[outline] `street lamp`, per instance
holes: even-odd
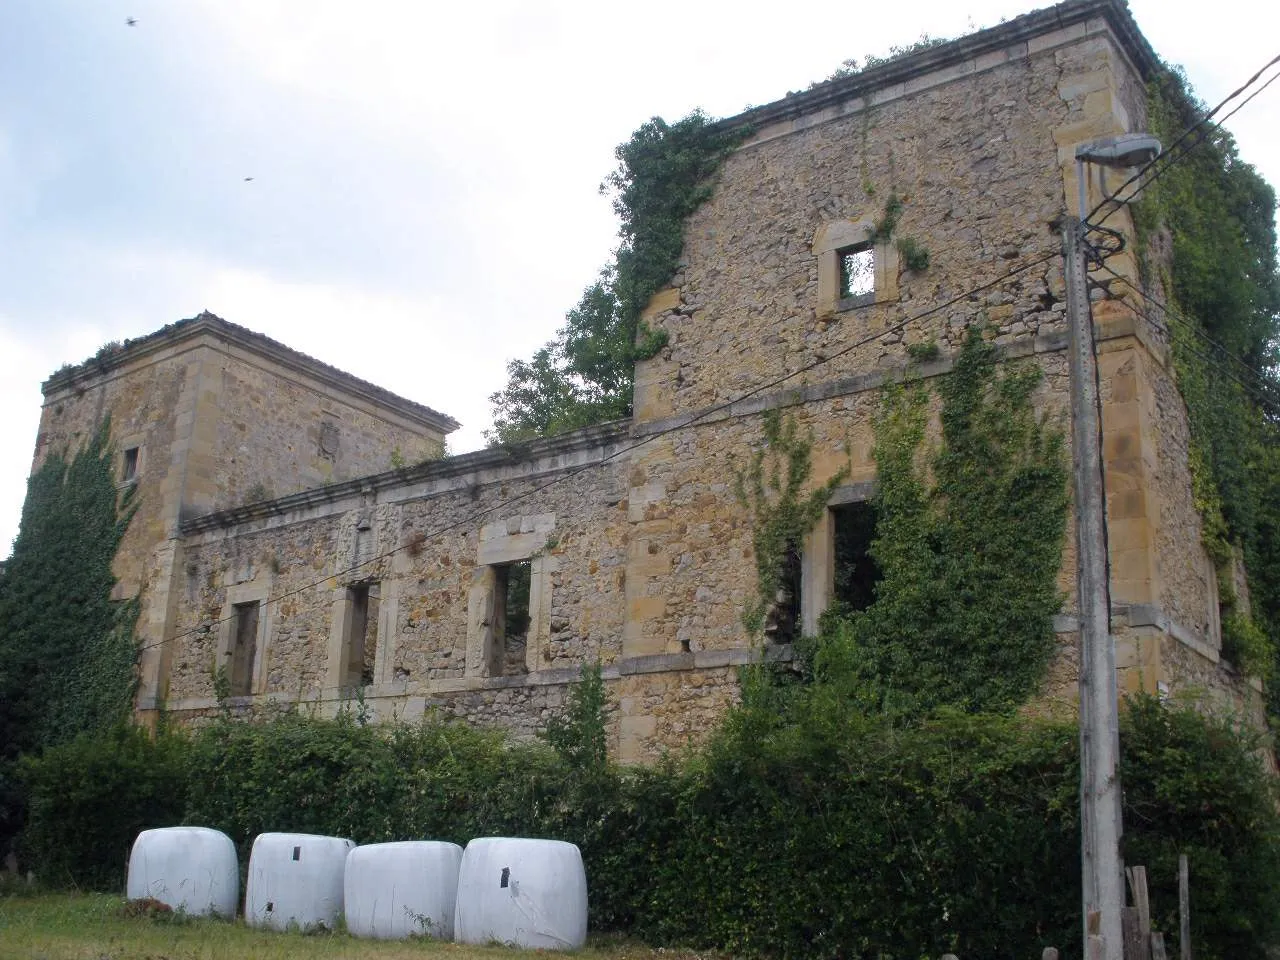
[[[1146,133],[1132,133],[1097,139],[1077,146],[1075,154],[1079,201],[1078,217],[1083,222],[1087,216],[1086,187],[1084,177],[1084,165],[1088,163],[1115,168],[1135,167],[1149,162],[1159,155],[1161,148],[1160,141]]]
[[[1085,271],[1084,238],[1087,197],[1084,164],[1124,168],[1146,163],[1160,153],[1160,142],[1148,134],[1126,134],[1083,143],[1075,149],[1079,216],[1065,218],[1063,237],[1070,337],[1069,366],[1078,569],[1077,574],[1081,663],[1080,670],[1081,816],[1084,944],[1086,960],[1122,960],[1121,910],[1124,904],[1123,871],[1119,847],[1122,830],[1115,650],[1110,628],[1110,606],[1105,533],[1105,493],[1103,487],[1097,369]]]

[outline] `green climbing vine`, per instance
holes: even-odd
[[[901,218],[904,207],[904,201],[895,191],[891,191],[879,220],[875,222],[871,238],[872,242],[887,243],[893,239]],[[910,271],[918,273],[925,271],[930,263],[930,253],[925,245],[913,237],[898,237],[894,242],[902,260],[903,265]]]
[[[556,335],[528,360],[512,360],[508,365],[508,384],[489,398],[494,410],[494,428],[486,434],[491,443],[511,444],[629,415],[635,361],[655,356],[666,344],[665,331],[645,329],[640,316],[654,294],[664,287],[677,271],[687,218],[710,196],[717,171],[745,133],[718,128],[705,114],[696,111],[673,125],[654,117],[615,150],[618,165],[600,187],[613,193],[613,208],[620,218],[620,244],[613,260],[587,289]]]
[[[63,453],[53,453],[30,478],[18,536],[0,582],[0,748],[5,759],[69,740],[84,731],[102,729],[129,715],[135,686],[136,642],[132,633],[138,610],[136,600],[112,601],[112,561],[133,513],[133,486],[117,491],[108,422],[103,422],[84,447],[70,459]]]
[[[1187,407],[1191,430],[1190,462],[1194,495],[1202,520],[1204,547],[1219,570],[1224,656],[1250,673],[1268,676],[1274,673],[1280,641],[1280,425],[1273,410],[1280,408],[1280,383],[1276,375],[1280,341],[1280,272],[1276,271],[1275,192],[1238,154],[1230,134],[1220,131],[1173,162],[1134,208],[1146,282],[1159,281],[1176,313],[1169,323],[1179,390]],[[1179,71],[1167,69],[1151,83],[1148,93],[1149,123],[1154,133],[1169,143],[1204,112]],[[1245,560],[1251,604],[1247,610],[1235,591],[1232,569],[1238,553]],[[1271,711],[1280,711],[1280,697],[1272,693]],[[1261,397],[1270,399],[1273,411],[1269,416]]]
[[[743,621],[749,635],[758,636],[763,630],[766,616],[777,601],[788,553],[799,550],[805,538],[821,518],[834,490],[848,475],[848,467],[842,468],[824,483],[811,490],[812,464],[812,435],[801,431],[793,417],[783,415],[777,410],[769,410],[763,417],[764,444],[753,453],[746,467],[735,471],[734,490],[737,500],[748,512],[752,531],[758,595],[744,610]]]
[[[969,712],[1009,712],[1039,689],[1055,647],[1052,619],[1063,601],[1057,587],[1068,507],[1067,471],[1061,430],[1036,415],[1031,398],[1042,374],[1034,365],[998,368],[996,348],[972,327],[950,373],[938,381],[941,437],[927,442],[930,395],[923,385],[889,387],[875,426],[874,455],[877,467],[876,524],[871,553],[881,573],[870,606],[858,612],[831,611],[813,649],[812,673],[823,694],[854,702],[864,712],[902,719],[925,716],[944,706]]]

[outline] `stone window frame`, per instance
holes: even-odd
[[[801,559],[801,635],[806,636],[817,636],[819,621],[834,595],[835,570],[835,529],[833,509],[847,504],[867,502],[873,499],[877,491],[877,483],[873,480],[841,486],[833,491],[821,518],[806,538]]]
[[[266,676],[265,665],[268,661],[268,645],[272,627],[274,604],[268,603],[270,592],[270,582],[252,582],[227,586],[220,620],[216,667],[230,666],[230,659],[234,653],[235,634],[237,625],[236,606],[258,602],[258,620],[254,658],[251,670],[249,697],[266,692]],[[245,697],[237,697],[233,699],[248,699]]]
[[[834,317],[837,313],[896,300],[899,295],[898,284],[899,256],[895,245],[886,239],[877,239],[874,219],[864,217],[829,221],[819,226],[813,239],[812,252],[817,259],[818,273],[818,295],[817,316],[824,319]],[[874,292],[856,297],[841,298],[841,254],[860,249],[874,250]]]
[[[498,569],[527,559],[530,563],[529,627],[526,642],[525,662],[527,675],[537,671],[549,646],[552,593],[552,575],[558,568],[558,559],[545,552],[557,526],[554,513],[518,516],[485,525],[480,529],[477,563],[468,595],[465,676],[471,678],[495,677],[492,668],[496,655],[495,649],[499,576]]]
[[[349,637],[356,606],[352,601],[352,589],[377,586],[379,590],[375,656],[372,680],[368,683],[359,685],[360,689],[371,691],[388,680],[389,666],[392,662],[392,631],[397,615],[397,604],[386,602],[390,599],[389,580],[364,577],[342,582],[333,591],[331,608],[330,631],[326,655],[326,692],[333,697],[356,688],[347,682],[350,664],[350,652]]]
[[[116,445],[120,452],[119,466],[116,487],[120,489],[136,486],[139,482],[145,467],[145,452],[142,435],[129,435],[117,439]],[[132,474],[126,474],[128,463],[129,452],[135,452]]]

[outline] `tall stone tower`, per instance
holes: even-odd
[[[117,598],[140,597],[138,633],[142,646],[140,712],[153,711],[165,697],[163,659],[169,657],[174,582],[182,576],[183,552],[177,529],[181,519],[387,470],[395,462],[415,463],[443,455],[445,436],[460,425],[452,418],[393,394],[207,312],[119,346],[112,345],[84,363],[57,371],[43,386],[44,399],[33,470],[54,450],[75,450],[109,415],[120,487],[135,486],[138,508],[115,560]]]

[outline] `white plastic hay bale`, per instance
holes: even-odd
[[[296,927],[305,930],[321,927],[333,929],[342,915],[344,866],[347,855],[356,845],[349,839],[304,834],[264,833],[255,838],[251,852],[245,900],[245,918],[248,925],[281,930]]]
[[[347,929],[355,936],[400,940],[412,935],[426,935],[447,940],[452,939],[459,870],[464,850],[455,843],[431,841],[407,841],[359,846],[348,854],[345,867],[344,904]]]
[[[460,867],[454,927],[455,940],[460,943],[481,944],[496,941],[526,948],[573,949],[584,945],[587,928],[587,884],[580,850],[571,843],[551,840],[516,838],[479,838],[466,846]]]
[[[142,831],[135,840],[129,858],[126,895],[129,900],[151,898],[188,915],[216,915],[234,919],[239,897],[239,871],[236,850],[233,841],[221,831],[200,827],[169,827]]]

